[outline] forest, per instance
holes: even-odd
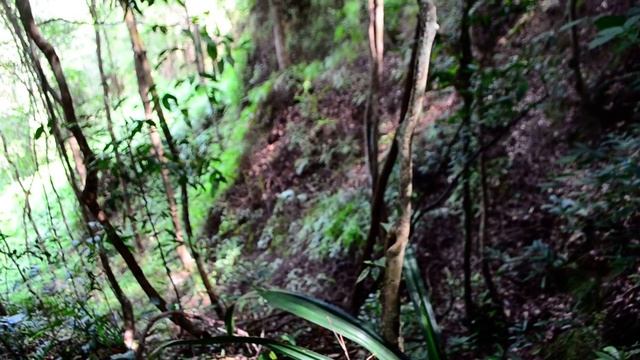
[[[476,359],[640,360],[640,4],[634,0],[0,0],[0,359],[96,359],[415,360]]]

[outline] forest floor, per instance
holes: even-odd
[[[341,242],[350,241],[356,244],[365,237],[367,224],[369,182],[362,151],[362,121],[368,73],[366,58],[359,58],[339,71],[350,74],[350,83],[336,87],[332,77],[334,69],[314,79],[309,89],[285,72],[278,77],[248,132],[248,146],[242,159],[237,180],[216,205],[221,225],[209,234],[212,249],[216,247],[216,232],[228,238],[238,237],[244,246],[235,269],[252,264],[224,282],[222,291],[236,296],[249,292],[253,286],[273,286],[312,295],[339,305],[349,296],[356,277],[352,252],[340,250]],[[487,151],[487,160],[493,175],[489,185],[490,199],[487,245],[491,250],[490,262],[504,311],[504,323],[485,326],[503,336],[501,343],[510,347],[510,353],[525,358],[543,358],[561,348],[560,354],[570,354],[573,343],[587,342],[592,327],[580,328],[590,317],[576,309],[589,291],[599,291],[598,299],[607,309],[615,306],[621,295],[631,299],[639,293],[631,280],[598,270],[600,254],[597,249],[584,250],[584,232],[568,234],[561,231],[562,221],[548,210],[550,198],[571,191],[556,181],[556,177],[573,165],[560,161],[569,155],[582,122],[578,98],[570,93],[561,100],[529,112],[498,145]],[[412,241],[419,250],[419,262],[431,293],[437,315],[455,358],[466,359],[491,354],[496,348],[474,349],[471,344],[483,334],[471,335],[465,323],[461,289],[463,238],[460,215],[449,201],[423,218],[414,231]],[[562,21],[559,9],[541,10],[497,27],[493,46],[501,59],[522,51],[525,45]],[[316,328],[310,332],[308,326],[285,316],[277,316],[266,322],[254,323],[248,318],[240,321],[258,332],[295,334],[299,343],[333,352],[340,352],[333,334]],[[450,88],[429,93],[428,108],[416,135],[415,148],[422,152],[437,151],[429,141],[429,129],[432,124],[442,122],[456,111],[459,101]],[[402,85],[398,77],[389,76],[383,86],[382,116],[383,155],[398,119]],[[426,179],[418,177],[415,187],[430,200],[446,188],[448,178]],[[531,85],[526,100],[531,102],[554,90],[545,87],[538,73],[531,72],[528,79]],[[486,309],[486,295],[479,275],[472,279],[478,306]],[[575,276],[569,267],[553,267],[558,262],[574,262],[575,257],[585,273]],[[400,57],[390,54],[386,60],[386,75],[402,64]],[[564,75],[553,86],[571,89],[571,79]],[[586,68],[596,68],[603,58],[587,59]],[[505,33],[515,22],[520,25],[517,34]],[[355,222],[355,233],[347,234],[350,220]],[[328,222],[344,214],[343,223]],[[220,260],[220,253],[212,253],[211,260]],[[600,286],[596,290],[591,286],[595,280]],[[416,168],[426,165],[418,161]],[[585,139],[596,143],[600,139]]]

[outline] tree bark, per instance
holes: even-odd
[[[30,4],[28,0],[16,0],[16,5],[20,15],[20,19],[27,34],[45,56],[52,70],[59,88],[61,103],[67,127],[76,139],[86,164],[92,164],[95,159],[95,155],[89,145],[78,123],[72,98],[57,54],[54,48],[41,34],[33,18]],[[122,239],[97,201],[98,181],[97,170],[89,166],[84,189],[76,194],[79,202],[86,207],[89,211],[101,224],[108,240],[120,254],[135,278],[152,303],[162,312],[167,311],[167,303],[147,279],[132,253]],[[177,316],[171,319],[179,326],[195,336],[207,335],[184,316]],[[43,89],[48,87],[43,72],[39,71],[40,80],[43,84]],[[59,124],[52,117],[52,127],[59,131]],[[58,146],[62,146],[60,137],[56,137]]]
[[[487,257],[486,249],[487,235],[487,227],[489,212],[489,197],[487,180],[486,161],[484,153],[479,156],[480,187],[481,185],[481,204],[480,221],[478,235],[478,250],[483,278],[491,299],[495,305],[500,307],[502,310],[502,305],[495,285]],[[478,138],[480,147],[484,147],[484,130],[482,125],[480,124]]]
[[[160,125],[174,160],[179,162],[179,154],[170,132],[155,89],[150,66],[142,40],[137,29],[137,23],[132,8],[125,2],[121,2],[125,13],[125,20],[129,33],[134,55],[134,61],[138,84],[139,95],[143,104],[145,119],[152,120],[154,107],[157,114]],[[163,144],[157,129],[154,125],[149,125],[149,134],[154,153],[161,166],[161,176],[164,187],[177,244],[176,251],[185,270],[192,272],[194,265],[194,261],[185,245],[182,231],[183,231],[178,212],[175,192],[171,183],[168,165],[168,160],[165,155]],[[183,197],[183,216],[188,216],[188,200]],[[154,100],[153,109],[150,97]]]
[[[276,52],[276,58],[279,70],[285,70],[290,64],[290,59],[286,44],[286,37],[283,20],[281,16],[282,8],[279,0],[269,0],[269,8],[271,19],[273,26],[274,44]]]
[[[225,313],[225,307],[209,277],[203,260],[199,252],[195,250],[195,246],[191,240],[190,245],[192,246],[197,268],[210,301],[211,305],[220,319],[224,319]],[[221,223],[221,213],[218,209],[215,213],[208,218],[212,221],[208,226],[212,227],[216,234]],[[193,237],[192,232],[189,227],[188,235],[190,239]]]
[[[194,53],[196,69],[197,70],[200,83],[204,82],[203,81],[202,74],[206,73],[205,72],[205,66],[203,53],[202,48],[202,41],[200,33],[200,28],[198,24],[194,22],[192,23],[190,15],[186,1],[182,5],[185,11],[186,21],[187,30],[191,33],[194,46]]]
[[[170,151],[175,161],[179,164],[181,171],[185,174],[185,169],[180,159],[180,155],[170,132],[156,92],[153,86],[153,79],[150,71],[150,67],[142,41],[137,31],[136,21],[131,8],[123,5],[126,13],[125,17],[135,55],[136,69],[140,94],[143,101],[147,118],[151,117],[151,105],[148,99],[149,92],[154,102],[154,107]],[[189,249],[193,255],[193,259],[184,245],[178,246],[178,252],[186,269],[192,272],[194,264],[204,285],[210,300],[219,318],[224,318],[224,306],[208,276],[204,263],[193,242],[193,232],[190,221],[188,188],[186,180],[180,180],[180,189],[182,201],[182,219]],[[168,178],[168,170],[165,165],[162,170],[163,174],[163,182],[166,178],[165,187],[176,234],[177,242],[184,244],[181,232],[180,223],[177,219],[177,210],[175,204],[175,197]],[[161,146],[153,146],[156,150],[156,155],[161,154],[163,150]],[[162,158],[166,164],[166,159],[162,154],[159,158],[162,164]]]
[[[85,163],[78,143],[75,137],[71,136],[67,138],[67,142],[71,151],[76,169],[77,175],[78,173],[80,183],[78,184],[80,188],[84,187],[86,181],[87,171]]]
[[[463,133],[462,134],[462,149],[464,161],[463,169],[461,174],[462,180],[462,199],[464,243],[463,258],[463,270],[464,276],[463,281],[464,295],[463,295],[467,320],[472,320],[475,308],[472,297],[471,276],[472,234],[473,212],[470,185],[470,164],[467,160],[470,156],[471,126],[471,116],[473,99],[473,95],[471,87],[471,78],[472,72],[470,66],[473,61],[470,33],[470,12],[475,0],[466,0],[463,6],[460,31],[459,45],[460,49],[459,68],[455,85],[456,89],[463,99],[462,114]]]
[[[379,124],[379,95],[382,78],[383,69],[384,5],[383,0],[369,0],[369,30],[368,28],[371,65],[371,75],[369,91],[365,113],[365,120],[364,124],[365,134],[365,158],[369,167],[370,181],[372,188],[372,194],[375,182],[378,176],[378,144],[379,132],[378,128]]]
[[[585,107],[589,105],[589,97],[587,93],[583,75],[581,68],[581,50],[579,40],[578,28],[577,23],[570,27],[571,41],[571,54],[572,56],[569,62],[569,66],[573,70],[575,81],[575,89]],[[569,0],[568,5],[568,10],[569,22],[576,21],[577,13],[577,0]]]
[[[135,351],[137,348],[135,326],[135,319],[132,305],[128,298],[119,285],[110,265],[108,257],[101,243],[100,248],[98,253],[101,263],[113,292],[121,306],[124,325],[124,334],[123,336],[124,342],[127,348]]]
[[[374,248],[378,240],[384,232],[384,228],[381,225],[386,217],[385,194],[389,179],[398,155],[398,132],[396,131],[393,141],[377,178],[373,185],[373,191],[370,210],[371,218],[366,241],[362,250],[356,261],[357,270],[355,274],[360,274],[364,269],[366,261],[372,259]],[[354,283],[354,289],[350,297],[348,306],[351,313],[356,314],[366,299],[371,290],[366,285],[364,281]],[[409,107],[409,103],[413,84],[414,71],[414,67],[410,66],[405,83],[401,108],[399,123],[400,125],[405,118]],[[414,43],[411,56],[410,64],[414,64],[416,62],[418,47],[418,41],[420,30],[420,24],[417,23],[414,38]]]
[[[136,247],[139,253],[144,252],[144,242],[138,228],[131,203],[130,195],[128,191],[128,184],[126,179],[121,172],[125,167],[120,155],[118,147],[118,142],[114,130],[111,112],[110,97],[110,91],[106,75],[105,74],[102,53],[102,46],[100,33],[100,29],[98,25],[98,18],[95,0],[91,0],[89,9],[92,17],[94,27],[96,47],[96,55],[101,84],[103,95],[103,105],[107,122],[107,127],[115,156],[116,164],[118,168],[118,177],[125,206],[125,216],[129,221],[133,233],[135,238]]]
[[[400,311],[399,290],[406,247],[409,241],[411,217],[412,175],[412,139],[414,130],[422,114],[426,90],[432,46],[438,28],[435,4],[430,0],[419,0],[419,25],[418,48],[416,60],[412,65],[415,69],[413,79],[408,111],[405,119],[397,131],[397,140],[398,145],[400,182],[399,187],[399,209],[400,215],[395,225],[389,242],[390,246],[386,251],[386,263],[382,296],[383,296],[381,325],[383,338],[391,344],[398,344],[399,338],[399,319]]]

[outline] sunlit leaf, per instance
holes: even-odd
[[[171,103],[172,102],[177,105],[178,105],[178,101],[176,97],[172,94],[168,93],[162,96],[162,103],[165,108],[169,110],[173,109],[172,108]]]
[[[259,293],[271,306],[293,314],[315,324],[335,332],[360,345],[369,351],[379,359],[390,360],[395,360],[408,359],[408,357],[392,346],[388,344],[379,336],[365,326],[362,322],[348,314],[342,310],[332,305],[310,297],[279,290],[260,290]]]
[[[34,136],[34,140],[35,138],[36,140],[40,138],[44,132],[44,126],[42,125],[36,129]]]

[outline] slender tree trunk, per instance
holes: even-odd
[[[146,190],[144,186],[145,182],[145,177],[142,171],[138,170],[136,159],[132,151],[131,138],[127,138],[127,143],[125,147],[130,160],[131,168],[133,172],[133,184],[137,185],[138,193],[142,202],[142,207],[144,211],[152,232],[152,236],[158,240],[158,248],[163,266],[177,300],[177,304],[180,309],[182,309],[180,301],[180,295],[168,263],[164,248],[160,242],[158,236],[158,232],[155,221],[150,208]],[[126,122],[125,124],[127,133],[130,132]]]
[[[98,25],[98,18],[95,0],[91,0],[89,9],[93,20],[94,25],[96,48],[96,55],[99,72],[103,94],[103,105],[107,122],[107,127],[115,156],[116,164],[119,170],[118,177],[125,206],[124,212],[126,217],[129,221],[134,236],[137,249],[140,253],[144,251],[144,243],[138,228],[131,203],[130,195],[128,191],[128,184],[126,179],[121,172],[125,167],[120,155],[117,139],[114,130],[111,112],[110,97],[110,92],[109,87],[105,73],[102,52],[102,46],[100,33],[100,29]]]
[[[578,30],[578,26],[575,25],[570,27],[571,41],[571,48],[572,56],[569,62],[569,66],[573,70],[575,83],[575,89],[584,105],[588,107],[589,103],[588,96],[581,68],[581,53]],[[568,10],[569,22],[576,21],[577,13],[577,6],[578,0],[569,0],[568,5]]]
[[[202,47],[202,41],[200,32],[200,28],[198,24],[193,24],[193,31],[194,49],[196,61],[196,65],[197,69],[200,79],[202,79],[202,76],[205,72],[205,65],[203,52]]]
[[[485,154],[481,153],[479,157],[479,165],[481,192],[481,212],[478,237],[479,254],[483,278],[491,299],[496,305],[502,308],[502,306],[498,292],[494,282],[487,256],[486,246],[487,238],[487,225],[489,213],[489,197],[487,179]],[[479,141],[479,146],[481,149],[484,145],[484,130],[482,125],[480,125],[478,137]]]
[[[151,120],[153,116],[154,107],[161,127],[167,141],[170,151],[176,162],[180,161],[178,151],[171,135],[155,89],[150,66],[142,40],[138,32],[136,20],[132,9],[127,3],[121,2],[125,12],[125,20],[129,33],[134,54],[134,62],[137,76],[139,92],[142,101],[146,120]],[[161,176],[164,187],[177,244],[176,250],[184,268],[189,272],[193,271],[194,261],[185,245],[176,200],[175,192],[171,183],[168,165],[168,160],[165,155],[161,138],[155,126],[149,125],[149,134],[155,156],[161,164]],[[183,214],[188,211],[188,199],[183,197]],[[182,186],[186,187],[186,183],[181,180]],[[154,100],[153,108],[150,97]]]
[[[189,14],[187,3],[185,2],[183,6],[185,10],[187,28],[192,35],[192,39],[194,43],[194,48],[196,69],[198,73],[198,80],[201,85],[206,85],[205,76],[205,54],[203,53],[201,31],[199,25],[191,22],[191,18]],[[215,129],[216,140],[221,149],[224,149],[223,138],[220,129],[220,122],[215,122],[216,110],[211,101],[208,101],[208,105],[210,113],[207,119],[207,124],[203,124],[203,128],[207,126],[211,126]],[[215,59],[211,59],[214,61],[214,71],[215,69]]]
[[[471,266],[472,244],[472,230],[473,212],[472,208],[469,176],[470,172],[469,168],[467,167],[463,170],[462,179],[462,191],[463,225],[464,239],[463,262],[463,274],[464,301],[466,314],[468,321],[473,318],[475,308],[473,302],[471,280],[472,273]],[[468,140],[463,143],[463,152],[468,155]]]
[[[470,158],[471,124],[471,116],[473,99],[473,95],[471,87],[471,79],[472,71],[470,67],[473,61],[473,57],[470,34],[470,12],[475,0],[465,0],[461,19],[459,43],[460,49],[459,67],[456,84],[456,89],[463,99],[462,116],[463,129],[462,130],[462,149],[464,161],[463,169],[461,174],[462,180],[462,198],[464,243],[463,258],[463,269],[464,277],[463,281],[465,312],[468,320],[472,320],[475,306],[473,302],[471,282],[472,228],[473,218],[473,211],[470,186],[470,163],[466,160]]]
[[[285,70],[290,64],[290,59],[286,44],[286,37],[283,20],[281,15],[282,9],[280,2],[280,0],[269,0],[269,8],[271,19],[273,26],[274,43],[276,52],[276,57],[279,70]]]
[[[192,38],[194,45],[194,53],[196,69],[198,73],[199,80],[202,84],[203,80],[201,75],[205,73],[205,66],[203,53],[202,48],[202,41],[200,33],[200,27],[196,22],[192,23],[190,15],[187,4],[187,2],[183,2],[183,7],[185,11],[186,20],[186,24],[188,31],[192,34]]]
[[[70,136],[67,138],[67,142],[71,151],[73,157],[76,170],[78,174],[80,183],[78,184],[80,188],[84,187],[86,181],[87,171],[85,163],[78,143],[75,137]]]
[[[365,110],[364,123],[364,156],[368,167],[371,187],[371,195],[370,204],[373,214],[376,198],[376,185],[379,175],[379,148],[378,144],[379,136],[379,104],[380,88],[382,81],[383,68],[384,24],[384,0],[369,0],[368,6],[369,16],[369,29],[368,27],[371,69],[369,93]],[[349,305],[350,310],[355,314],[359,309],[369,291],[364,286],[364,281],[357,284],[351,297]],[[362,257],[358,262],[357,276],[364,270],[364,261],[369,259],[374,248],[366,245]],[[382,230],[378,227],[376,238]],[[375,240],[366,243],[374,244]],[[379,215],[384,218],[384,212]]]
[[[98,253],[101,263],[113,292],[121,306],[124,325],[124,341],[127,348],[135,351],[137,349],[135,325],[135,319],[132,305],[128,298],[119,285],[110,265],[108,257],[101,243],[100,248]]]
[[[177,211],[173,189],[169,182],[167,166],[162,169],[165,187],[176,234],[176,241],[181,244],[178,248],[178,252],[186,269],[192,272],[194,264],[217,314],[222,320],[224,316],[224,307],[208,277],[203,261],[194,244],[193,233],[190,220],[188,187],[186,180],[180,180],[180,189],[182,201],[182,218],[189,248],[194,257],[192,258],[185,246],[182,237],[180,223],[177,218]],[[126,13],[125,17],[135,55],[136,71],[138,75],[139,90],[144,103],[145,111],[148,119],[151,115],[151,105],[148,99],[149,91],[154,102],[154,107],[170,151],[174,159],[180,166],[182,173],[186,172],[180,159],[180,155],[167,125],[156,91],[154,87],[149,64],[141,39],[137,31],[136,21],[131,8],[123,5]],[[157,156],[163,151],[161,144],[154,146]],[[166,158],[162,155],[158,157],[162,164],[162,158],[166,163]],[[150,130],[155,129],[151,126]]]
[[[57,54],[54,48],[41,34],[33,18],[30,4],[28,0],[16,0],[16,4],[24,29],[46,58],[52,70],[59,88],[61,103],[67,126],[72,134],[76,139],[86,164],[92,164],[96,158],[85,137],[78,123],[72,98]],[[161,312],[168,311],[167,303],[147,279],[131,252],[122,239],[97,201],[98,178],[96,169],[89,167],[87,171],[85,186],[81,193],[77,193],[79,202],[84,205],[101,224],[108,240],[120,254],[137,281],[150,300]],[[195,336],[202,336],[207,335],[184,316],[177,315],[171,319],[183,329]],[[43,84],[43,88],[48,88],[44,74],[39,70],[40,80]],[[56,120],[52,118],[52,127],[58,128],[59,126]],[[62,146],[60,140],[57,136],[58,146]]]
[[[378,239],[385,233],[384,229],[381,225],[386,217],[385,194],[389,179],[398,155],[398,132],[396,131],[394,138],[377,179],[374,183],[370,210],[371,218],[366,241],[361,252],[356,261],[357,270],[355,274],[360,274],[363,270],[365,266],[365,261],[372,259],[374,249]],[[356,314],[364,302],[371,291],[371,289],[367,287],[365,281],[354,283],[354,289],[349,300],[349,309],[352,314]],[[408,110],[413,83],[414,73],[414,67],[410,66],[405,83],[399,122],[401,125],[405,118]],[[418,47],[418,41],[420,30],[420,24],[417,24],[414,39],[414,44],[411,56],[410,65],[416,62]]]
[[[412,188],[412,152],[411,148],[413,132],[422,114],[426,90],[432,46],[438,28],[435,4],[429,0],[419,0],[419,26],[418,49],[416,61],[410,65],[415,67],[412,87],[407,115],[397,131],[400,181],[399,188],[399,209],[400,215],[395,225],[389,242],[390,246],[386,251],[386,263],[382,295],[383,299],[381,326],[384,339],[393,344],[398,344],[399,336],[399,323],[400,307],[399,292],[405,251],[409,240],[412,208],[411,204]]]
[[[364,125],[365,133],[365,158],[368,164],[372,191],[378,176],[378,144],[379,132],[378,128],[379,124],[379,93],[382,80],[383,65],[384,9],[383,0],[369,0],[369,41],[371,64],[371,74],[369,94],[365,111],[365,121]]]
[[[177,148],[170,132],[160,105],[158,101],[158,96],[152,88],[153,80],[151,76],[150,69],[143,45],[138,33],[135,19],[131,10],[125,6],[126,15],[125,18],[129,29],[136,58],[138,77],[141,96],[145,87],[152,93],[151,95],[154,101],[154,106],[157,114],[164,134],[173,157],[181,166],[181,171],[185,170],[182,166]],[[186,181],[180,180],[180,189],[182,201],[182,217],[185,233],[187,237],[187,243],[195,260],[195,262],[186,249],[178,249],[181,256],[188,255],[190,260],[188,271],[192,271],[194,263],[200,277],[217,314],[220,318],[224,318],[224,307],[208,277],[204,263],[193,242],[193,233],[190,220],[188,187]],[[145,112],[150,109],[150,103],[145,104]],[[173,194],[173,190],[171,189],[166,194]],[[181,232],[178,226],[176,233]],[[182,242],[182,236],[177,241]],[[175,208],[175,196],[173,202]]]

